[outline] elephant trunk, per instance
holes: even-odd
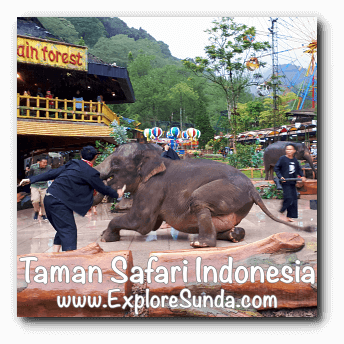
[[[104,195],[98,192],[97,192],[93,199],[93,202],[92,206],[95,206],[99,204],[103,200],[104,196]]]
[[[110,159],[105,159],[103,162],[98,165],[94,167],[99,173],[100,171],[100,180],[101,178],[104,182],[104,184],[107,184],[106,179],[108,179],[109,175],[110,167],[110,163],[111,163]],[[94,195],[93,202],[93,206],[97,205],[103,200],[104,196],[104,195],[98,192]]]
[[[108,175],[110,170],[110,163],[111,163],[110,159],[105,159],[103,162],[98,165],[94,167],[99,173],[100,171],[100,178],[103,180],[108,179]]]

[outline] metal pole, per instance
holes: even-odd
[[[271,32],[272,38],[272,63],[273,69],[272,73],[273,77],[272,76],[273,86],[273,123],[274,129],[273,127],[274,133],[276,130],[276,114],[278,110],[277,107],[277,94],[276,83],[278,75],[278,65],[277,44],[277,40],[276,35],[275,28],[274,24],[277,23],[278,18],[272,19],[270,18],[272,22],[272,27],[268,30]],[[273,137],[273,142],[275,142],[275,133]]]

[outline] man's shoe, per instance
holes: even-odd
[[[34,221],[38,220],[38,217],[39,213],[37,212],[35,212],[34,215],[33,220],[36,220]]]
[[[48,218],[44,215],[42,215],[42,220],[46,222],[48,222]]]

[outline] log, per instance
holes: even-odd
[[[17,317],[122,317],[126,311],[121,308],[124,302],[124,297],[132,294],[132,284],[130,280],[125,283],[116,283],[109,279],[115,277],[122,279],[113,270],[111,264],[114,257],[119,256],[124,257],[127,263],[127,269],[121,269],[122,264],[117,264],[118,269],[130,277],[133,261],[131,251],[104,252],[96,242],[77,250],[58,253],[34,253],[17,256]],[[60,308],[57,303],[57,296],[68,298],[79,297],[83,301],[83,297],[93,299],[93,296],[98,303],[101,298],[100,307],[92,307],[87,304],[83,307],[74,307],[72,303],[68,308]],[[117,297],[117,300],[111,300],[111,305],[120,304],[121,307],[110,308],[108,304],[108,291],[116,288],[120,290],[112,293],[110,297]],[[66,267],[59,282],[58,273],[51,269],[51,266]],[[93,280],[89,281],[90,266],[100,268],[102,273],[95,272],[91,274]],[[86,279],[84,284],[80,283],[82,269],[72,270],[78,266],[83,267]],[[44,268],[34,271],[38,266],[45,267],[47,278],[46,284],[37,281],[44,278]],[[19,260],[28,257],[36,257],[39,261],[31,261],[30,268],[27,262]],[[102,278],[102,283],[98,279],[100,274]],[[66,269],[69,273],[69,281],[68,279]],[[54,281],[50,280],[54,275]],[[25,273],[29,274],[29,279]]]
[[[248,317],[262,317],[262,315],[257,312],[244,311],[234,310],[222,308],[213,308],[209,307],[195,308],[197,307],[183,308],[179,306],[174,308],[165,308],[161,307],[155,308],[149,308],[148,317],[190,317],[194,318],[205,317],[209,318],[214,317],[233,317],[237,318]]]
[[[214,274],[210,271],[207,282],[203,273],[204,266],[211,266],[215,268],[217,277],[219,277],[219,272],[223,266],[229,266],[229,257],[233,257],[233,264],[240,262],[242,266],[246,266],[244,260],[248,258],[264,254],[280,253],[288,251],[296,251],[301,249],[304,245],[304,240],[299,234],[293,233],[279,233],[270,236],[264,239],[253,243],[232,248],[220,248],[216,247],[212,248],[157,252],[151,252],[150,257],[156,256],[159,260],[153,263],[151,268],[155,270],[159,266],[163,266],[170,272],[172,266],[185,266],[185,259],[187,262],[187,281],[183,280],[182,272],[175,273],[175,282],[165,284],[155,280],[155,277],[162,271],[152,273],[151,283],[147,283],[147,287],[152,295],[178,295],[185,287],[194,295],[199,295],[204,292],[208,295],[218,295],[222,288],[226,294],[238,298],[247,295],[252,298],[257,295],[263,298],[266,295],[275,295],[278,301],[277,308],[282,308],[289,307],[293,308],[300,307],[309,307],[317,305],[317,295],[316,288],[312,285],[308,283],[300,283],[294,282],[288,284],[280,281],[277,283],[269,283],[266,279],[266,268],[264,275],[264,282],[260,283],[260,272],[256,273],[253,284],[250,281],[250,276],[248,273],[248,280],[244,283],[237,283],[235,276],[235,267],[232,268],[232,282],[221,282],[219,278],[216,280],[213,279]],[[201,262],[199,271],[200,281],[196,279],[196,257],[201,257]],[[243,281],[245,274],[243,270],[238,275],[239,281]],[[295,276],[294,271],[287,273],[295,280]],[[276,278],[284,277],[279,274]],[[316,265],[314,269],[316,279]],[[246,270],[250,270],[249,266]],[[301,272],[300,276],[304,276]]]

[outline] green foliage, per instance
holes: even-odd
[[[254,167],[252,168],[257,168],[261,166],[263,163],[263,153],[262,151],[258,152],[256,152],[257,145],[249,145],[237,144],[237,153],[235,154],[231,154],[227,157],[230,165],[236,168],[240,169]]]
[[[293,92],[289,92],[288,94],[282,95],[278,97],[278,109],[276,113],[274,113],[273,104],[273,98],[265,98],[263,102],[265,110],[261,112],[260,117],[260,122],[263,127],[271,127],[275,125],[277,127],[282,125],[289,124],[287,119],[286,114],[291,108],[292,103],[297,97]]]
[[[110,155],[115,151],[115,145],[107,142],[96,141],[95,145],[98,152],[99,151],[101,154],[97,156],[97,158],[95,162],[95,165],[97,165],[101,163]]]
[[[120,145],[127,142],[128,138],[127,131],[124,126],[118,125],[117,121],[113,121],[110,125],[110,128],[112,128],[112,133],[111,131],[110,136],[114,138],[118,146],[119,145]],[[96,149],[101,153],[97,158],[95,162],[95,165],[97,165],[104,161],[107,157],[115,151],[116,145],[106,142],[104,142],[96,141]]]
[[[275,198],[279,199],[283,199],[283,191],[277,189],[276,185],[269,185],[269,187],[264,188],[256,187],[256,188],[259,192],[261,197],[264,199],[271,199]]]
[[[75,29],[84,40],[88,47],[93,47],[97,42],[100,37],[106,37],[106,31],[103,24],[98,18],[94,17],[66,17],[65,19],[69,21],[75,28]]]
[[[114,138],[117,144],[120,145],[125,143],[128,141],[127,130],[122,126],[118,124],[116,120],[110,124],[110,129],[111,127],[112,131],[110,134],[110,136]]]
[[[78,31],[77,31],[72,23],[65,18],[55,17],[38,17],[38,19],[47,30],[55,35],[59,37],[64,41],[74,44],[80,39],[80,35]]]

